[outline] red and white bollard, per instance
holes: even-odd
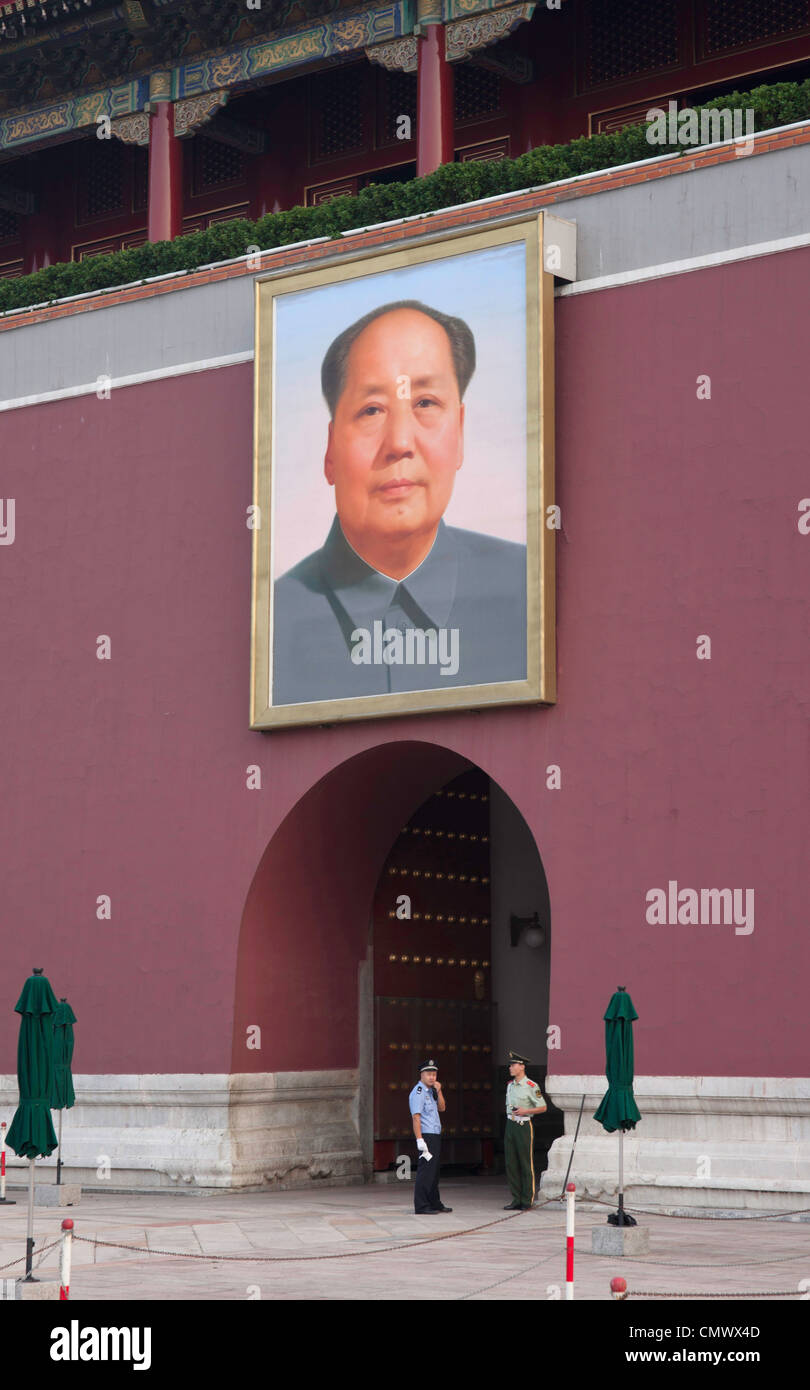
[[[614,1300],[625,1300],[627,1297],[627,1284],[625,1279],[620,1276],[616,1276],[610,1280],[611,1295]]]
[[[72,1218],[65,1218],[62,1222],[62,1243],[60,1255],[60,1301],[69,1301],[69,1293],[71,1269],[71,1255],[72,1235],[74,1224]]]
[[[0,1122],[0,1204],[16,1204],[14,1199],[6,1199],[6,1146],[5,1142],[7,1126],[6,1122]]]
[[[574,1300],[574,1245],[575,1223],[575,1183],[568,1183],[566,1189],[566,1300]]]

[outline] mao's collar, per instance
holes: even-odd
[[[348,544],[336,515],[321,554],[321,567],[325,580],[356,627],[370,627],[373,620],[380,620],[396,602],[417,626],[441,628],[447,626],[455,597],[458,567],[458,555],[452,531],[441,521],[431,550],[419,566],[405,579],[398,581],[380,573],[367,564]]]

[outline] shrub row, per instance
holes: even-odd
[[[401,183],[370,185],[354,196],[341,196],[317,207],[298,207],[266,215],[257,221],[235,220],[165,242],[153,243],[80,262],[59,263],[21,278],[0,280],[0,312],[145,279],[173,271],[192,270],[203,265],[240,256],[251,246],[268,249],[316,237],[335,237],[353,228],[436,210],[669,153],[689,153],[689,146],[648,143],[646,125],[636,125],[611,133],[582,137],[563,145],[538,147],[516,158],[497,161],[446,164],[428,176]],[[800,83],[786,82],[760,86],[748,92],[726,94],[694,109],[752,109],[757,132],[810,118],[810,79]]]

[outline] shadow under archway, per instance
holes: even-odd
[[[298,801],[271,838],[251,884],[242,917],[237,961],[232,1068],[233,1073],[351,1068],[357,1066],[357,970],[367,955],[371,901],[380,871],[399,828],[435,786],[466,769],[470,763],[454,751],[432,744],[409,741],[384,744],[351,758],[323,778]],[[247,1029],[258,1024],[262,1028],[261,1049],[247,1048]]]

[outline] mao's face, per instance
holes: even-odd
[[[361,556],[367,548],[377,553],[386,545],[434,534],[452,494],[455,475],[462,462],[464,407],[460,400],[449,339],[440,324],[416,310],[394,310],[373,321],[355,340],[348,357],[345,384],[330,425],[325,462],[326,479],[335,487],[337,511],[346,537]]]

